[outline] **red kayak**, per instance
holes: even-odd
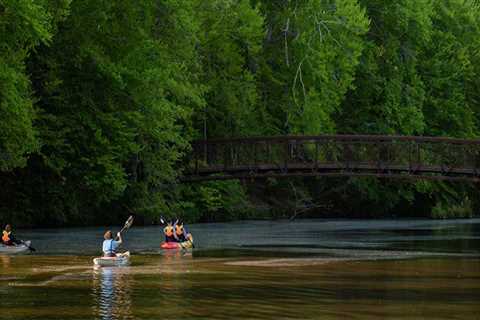
[[[185,249],[192,248],[193,246],[193,242],[189,241],[185,241],[183,242],[164,242],[159,246],[163,249]]]

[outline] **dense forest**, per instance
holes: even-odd
[[[162,216],[178,216],[190,221],[213,221],[248,218],[289,217],[293,215],[358,217],[403,216],[461,217],[474,215],[479,206],[480,194],[474,184],[418,181],[381,180],[370,178],[307,178],[255,181],[230,181],[184,184],[178,182],[193,139],[269,135],[343,133],[419,135],[476,138],[480,135],[480,2],[473,0],[188,0],[0,0],[0,223],[11,222],[25,226],[83,225],[116,222],[132,212],[149,224]]]

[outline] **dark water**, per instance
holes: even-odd
[[[162,252],[159,248],[160,227],[135,227],[126,234],[126,248],[132,252],[131,265],[126,267],[93,269],[92,258],[99,253],[103,229],[19,230],[18,234],[33,241],[37,254],[17,256],[0,256],[0,319],[347,319],[479,319],[480,313],[480,219],[440,221],[424,220],[379,220],[375,221],[329,220],[316,220],[288,222],[251,222],[193,225],[191,229],[196,241],[196,249],[189,251]]]

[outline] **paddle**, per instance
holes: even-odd
[[[36,249],[27,244],[25,241],[21,240],[20,239],[21,244],[25,245],[29,250],[29,251],[34,252],[36,251]]]
[[[119,232],[120,233],[121,233],[129,229],[133,223],[134,219],[133,216],[129,216],[129,217],[126,221],[123,227]],[[116,237],[116,240],[118,240],[118,237]]]
[[[168,223],[161,215],[160,220],[161,224],[166,225]],[[179,222],[179,221],[177,218],[174,223],[173,220],[169,223],[172,223],[173,226]]]

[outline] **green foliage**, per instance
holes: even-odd
[[[364,46],[362,37],[368,30],[368,19],[356,1],[333,1],[318,0],[314,1],[286,1],[281,3],[262,0],[263,9],[266,15],[267,38],[264,46],[265,60],[263,67],[262,92],[267,109],[275,107],[271,112],[278,125],[277,132],[314,134],[333,132],[336,127],[331,117],[340,105],[347,90],[351,87],[362,50]]]
[[[454,0],[435,2],[432,18],[433,25],[432,40],[428,42],[424,52],[422,71],[426,87],[426,99],[423,110],[426,122],[426,131],[427,135],[442,136],[473,137],[478,136],[478,127],[475,118],[475,110],[478,110],[478,100],[473,98],[477,93],[470,90],[478,85],[478,73],[475,73],[475,65],[479,63],[478,54],[479,42],[478,37],[472,36],[480,34],[480,22],[477,8],[471,1]]]
[[[32,50],[41,43],[48,43],[51,39],[51,18],[43,0],[36,3],[28,1],[2,0],[0,4],[0,119],[0,171],[7,171],[17,167],[25,166],[28,154],[38,149],[38,142],[33,122],[35,117],[29,79],[25,70],[25,60]]]
[[[197,221],[230,220],[237,219],[248,216],[250,209],[245,188],[237,181],[212,181],[196,186],[185,186],[181,188],[179,198],[184,200],[179,202],[180,204],[176,210],[176,214],[188,221]]]
[[[204,131],[209,137],[257,135],[263,131],[260,125],[256,103],[257,99],[256,78],[257,60],[260,54],[263,31],[263,19],[259,12],[256,8],[251,7],[248,0],[233,1],[229,0],[215,0],[213,1],[199,1],[196,7],[197,14],[200,25],[199,40],[199,53],[203,69],[201,76],[202,82],[208,87],[205,93],[206,101],[205,109],[198,115],[197,126],[200,132]]]
[[[46,175],[39,183],[52,183],[59,178],[63,185],[59,204],[55,197],[45,195],[49,191],[39,188],[46,200],[40,210],[56,212],[52,216],[59,217],[58,210],[68,217],[88,208],[92,214],[112,201],[120,201],[133,206],[134,210],[147,213],[165,206],[163,197],[150,196],[161,184],[174,181],[177,173],[175,166],[189,146],[188,142],[191,132],[187,126],[193,110],[203,105],[202,90],[195,75],[190,73],[190,68],[196,68],[194,43],[191,32],[196,32],[195,23],[188,25],[194,30],[185,30],[187,24],[173,28],[177,21],[192,16],[192,11],[185,13],[185,8],[176,1],[146,1],[138,4],[130,1],[79,1],[71,3],[70,12],[47,47],[42,45],[28,63],[36,96],[37,119],[35,123],[42,146],[38,158],[32,159],[39,171],[31,173]],[[164,15],[161,23],[157,23],[157,15]],[[29,197],[34,190],[23,190]],[[176,40],[187,36],[191,37],[183,41]],[[72,194],[77,201],[70,201]]]
[[[418,71],[419,60],[418,56],[423,44],[431,40],[432,26],[430,16],[432,9],[432,1],[423,1],[407,0],[388,2],[371,0],[362,2],[366,8],[371,21],[371,27],[365,40],[367,48],[363,53],[360,64],[354,84],[355,89],[348,93],[337,119],[342,132],[353,132],[414,135],[423,133],[425,125],[422,109],[425,98],[425,86]]]
[[[354,79],[354,75],[364,44],[361,37],[368,31],[368,20],[365,13],[356,2],[348,1],[324,1],[318,0],[308,2],[300,9],[298,13],[294,13],[299,34],[292,44],[295,57],[295,73],[292,86],[292,94],[297,110],[290,116],[296,132],[307,134],[316,134],[334,131],[335,125],[331,115],[338,109]]]
[[[401,208],[404,212],[432,212],[432,216],[470,216],[480,197],[476,188],[429,182],[410,183],[372,179],[290,180],[261,188],[228,181],[191,185],[177,184],[194,138],[230,137],[281,134],[356,133],[479,137],[480,130],[480,5],[474,0],[417,1],[345,0],[307,0],[289,1],[251,0],[150,0],[142,1],[116,0],[46,0],[30,1],[0,0],[0,183],[0,212],[2,219],[33,225],[112,223],[127,211],[137,213],[155,222],[160,216],[185,218],[189,221],[225,220],[270,215],[295,208],[300,204],[334,203],[345,213],[366,212],[370,215],[385,215]],[[267,204],[268,213],[255,211],[253,203]]]
[[[149,121],[156,118],[151,115],[145,115],[141,108],[146,103],[138,92],[152,80],[143,75],[151,66],[138,64],[134,59],[145,57],[148,53],[148,49],[153,50],[150,40],[142,30],[149,30],[148,19],[145,15],[147,5],[141,6],[119,1],[83,1],[73,3],[70,15],[62,26],[50,48],[45,48],[35,57],[34,66],[46,66],[34,70],[36,88],[41,94],[38,105],[41,109],[38,123],[41,130],[44,147],[41,152],[46,164],[59,174],[66,177],[67,181],[95,194],[97,202],[108,201],[121,195],[127,187],[127,175],[123,167],[132,155],[140,152],[144,147],[137,144],[135,140],[140,138],[141,134],[140,130],[145,118]],[[144,106],[150,112],[155,112],[154,107],[148,104]],[[124,42],[117,40],[125,36]],[[75,45],[69,45],[73,40]]]
[[[440,219],[455,218],[469,218],[473,217],[472,202],[468,198],[464,198],[459,204],[438,202],[432,209],[431,214],[432,218]]]

